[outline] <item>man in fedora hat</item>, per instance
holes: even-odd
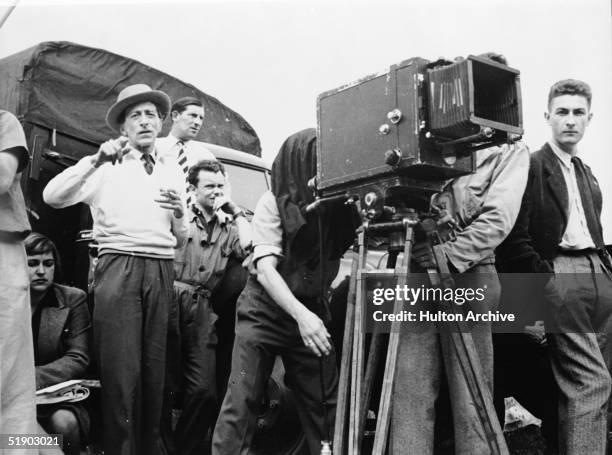
[[[108,111],[106,121],[121,136],[103,143],[96,154],[85,157],[50,181],[43,193],[44,200],[53,207],[60,208],[82,202],[90,206],[94,223],[94,236],[99,245],[99,257],[94,276],[94,353],[100,371],[105,452],[111,454],[162,454],[166,452],[160,434],[161,409],[165,377],[166,345],[169,305],[173,297],[173,266],[174,248],[185,243],[188,229],[184,205],[184,177],[176,161],[158,155],[155,142],[171,103],[167,95],[144,84],[136,84],[124,88]]]

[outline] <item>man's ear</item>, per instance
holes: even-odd
[[[120,135],[123,136],[127,136],[125,128],[124,128],[122,124],[119,128]]]
[[[190,183],[188,187],[188,191],[191,192],[195,192],[196,188],[193,184]]]
[[[544,117],[547,123],[548,122],[550,121],[550,113],[547,111],[544,112]]]
[[[178,118],[179,114],[177,111],[172,111],[171,114],[171,118],[173,122]]]
[[[592,120],[593,114],[592,112],[589,112],[588,116],[587,125],[590,124],[591,120]]]
[[[156,130],[156,137],[158,136],[161,131],[163,127],[163,120],[159,115],[157,118],[157,121],[154,127]]]

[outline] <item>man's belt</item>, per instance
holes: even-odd
[[[594,248],[587,248],[576,250],[568,249],[564,249],[560,248],[557,253],[560,254],[568,256],[586,256],[594,253],[598,253],[600,251]]]
[[[210,298],[211,294],[210,290],[207,289],[204,285],[191,283],[175,280],[174,282],[174,286],[179,289],[188,291],[198,295],[207,299]]]

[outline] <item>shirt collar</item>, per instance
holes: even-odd
[[[561,162],[567,169],[571,169],[571,163],[572,155],[569,154],[565,152],[552,141],[550,141],[549,144],[553,152]]]
[[[190,222],[195,222],[199,227],[204,228],[203,223],[204,218],[201,210],[193,203],[191,206],[191,213]],[[223,212],[215,212],[212,217],[210,222],[215,218],[217,223],[221,226],[225,226],[232,218],[232,216]]]
[[[180,140],[180,139],[175,136],[171,133],[170,132],[167,136],[171,138],[171,143],[173,147],[177,145],[180,141],[181,142],[186,146],[189,141]]]
[[[133,156],[138,159],[140,160],[144,154],[144,153],[138,150],[131,146],[130,147],[130,152],[127,153],[132,153],[133,151]],[[154,150],[150,154],[153,158],[156,163],[158,160],[158,154],[157,147],[155,147]]]

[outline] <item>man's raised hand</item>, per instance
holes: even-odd
[[[224,196],[219,196],[215,198],[214,206],[213,211],[220,210],[231,215],[235,215],[237,213],[241,210],[239,206],[226,196],[222,195]]]
[[[92,158],[92,163],[94,167],[98,167],[107,162],[111,162],[113,165],[117,163],[122,163],[123,157],[130,149],[128,137],[121,136],[118,138],[109,140],[103,143],[96,154]]]

